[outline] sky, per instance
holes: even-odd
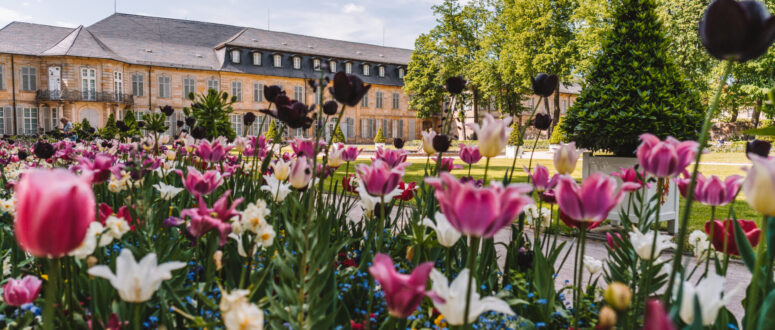
[[[413,48],[414,40],[421,34],[430,30],[435,24],[431,6],[442,0],[283,0],[277,1],[253,0],[116,0],[116,11],[124,13],[195,20],[260,28],[306,35],[382,45],[384,28],[384,46]],[[18,21],[70,27],[88,26],[114,13],[114,0],[0,0],[0,28],[13,21]]]

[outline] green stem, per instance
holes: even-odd
[[[747,319],[745,329],[755,329],[758,320],[757,316],[759,315],[758,310],[760,306],[759,295],[761,291],[765,289],[765,285],[761,285],[760,283],[763,268],[766,256],[766,239],[761,239],[757,248],[757,256],[750,286],[750,297],[748,297],[745,314]],[[761,237],[767,238],[768,217],[764,215],[760,226],[761,232]],[[770,267],[766,271],[771,272]]]
[[[682,254],[685,247],[685,243],[688,227],[688,220],[691,213],[691,207],[694,200],[694,191],[697,183],[697,179],[702,152],[707,145],[707,141],[709,137],[709,130],[711,125],[711,121],[719,105],[720,96],[733,67],[733,60],[728,60],[723,63],[724,68],[719,85],[716,90],[710,106],[706,113],[698,142],[699,145],[695,159],[695,162],[688,190],[688,195],[686,198],[686,203],[681,217],[679,230],[677,240],[677,247],[672,267],[672,270],[668,280],[668,284],[664,300],[666,302],[670,299],[675,281],[675,275],[681,266]],[[681,281],[683,281],[683,275],[681,275]]]
[[[141,325],[141,311],[142,303],[136,303],[134,304],[134,308],[133,329],[138,330],[142,329],[141,328],[140,323]]]
[[[578,259],[579,264],[577,285],[577,293],[575,294],[577,302],[574,306],[575,311],[576,315],[576,321],[578,324],[579,317],[581,310],[581,306],[583,299],[582,297],[583,293],[582,285],[583,281],[584,261],[585,248],[586,228],[581,228],[580,237],[580,253]]]
[[[520,129],[519,141],[517,143],[517,152],[519,151],[519,147],[521,147],[523,143],[522,142],[528,123],[531,121],[537,110],[543,100],[543,97],[539,97],[539,101],[537,102],[530,115],[525,123]],[[511,182],[515,168],[517,156],[516,158],[516,154],[512,162],[511,169],[508,179],[509,182]]]
[[[57,257],[53,259],[48,259],[48,276],[43,317],[43,329],[48,330],[53,329],[55,321],[54,310],[58,294],[57,283],[59,279],[60,261]]]
[[[490,157],[487,157],[486,159],[486,163],[483,180],[482,182],[482,186],[486,186],[486,183],[488,172],[490,161]]]
[[[469,248],[469,253],[467,261],[468,265],[469,272],[469,276],[467,285],[464,315],[463,314],[464,325],[468,325],[469,321],[468,317],[470,309],[470,302],[473,288],[472,287],[473,279],[475,275],[474,269],[475,265],[474,261],[477,253],[479,242],[479,238],[477,237],[469,236],[470,243]]]

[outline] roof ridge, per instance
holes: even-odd
[[[218,44],[214,47],[212,48],[217,49],[218,49],[234,41],[246,32],[249,28],[250,27],[244,27],[237,33],[225,41]]]
[[[125,60],[124,57],[120,56],[119,54],[115,52],[93,33],[87,28],[83,28],[95,41],[104,51],[109,53],[112,55],[110,56],[115,56],[115,59],[120,60]]]
[[[67,55],[72,48],[75,41],[82,30],[84,25],[79,25],[78,27],[74,28],[67,34],[63,37],[57,41],[50,47],[40,53],[42,56],[50,52],[54,52],[52,50],[61,45],[66,48],[61,54]],[[73,36],[71,40],[65,45],[64,43],[72,36]],[[55,54],[58,55],[60,54]]]
[[[206,21],[202,21],[187,19],[174,18],[159,16],[145,15],[126,13],[117,12],[99,21],[94,23],[93,25],[105,20],[111,17],[116,16],[125,16],[136,17],[149,18],[169,20],[182,22],[186,22],[202,24],[207,24],[228,27],[244,28],[246,27],[235,25],[227,24],[211,22]]]
[[[350,41],[341,39],[337,39],[328,37],[321,37],[302,34],[282,31],[277,31],[258,28],[248,27],[248,29],[272,33],[277,33],[296,36],[311,38],[320,39],[324,41],[332,41],[341,42],[358,45],[363,45],[376,47],[402,50],[413,51],[413,49],[404,48],[391,46],[386,46],[363,42]]]

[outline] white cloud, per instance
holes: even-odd
[[[17,11],[9,8],[4,7],[0,7],[0,26],[4,26],[13,21],[30,21],[32,18],[32,16],[24,15]]]
[[[347,14],[361,13],[365,11],[365,7],[363,6],[359,6],[355,4],[351,3],[349,3],[344,6],[343,11],[346,15]]]

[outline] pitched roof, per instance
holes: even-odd
[[[217,70],[223,66],[216,53],[219,48],[227,46],[321,56],[326,58],[406,65],[412,50],[306,36],[296,34],[205,22],[116,13],[88,27],[66,28],[36,24],[13,22],[0,31],[0,52],[31,55],[63,55],[110,58],[130,63]]]

